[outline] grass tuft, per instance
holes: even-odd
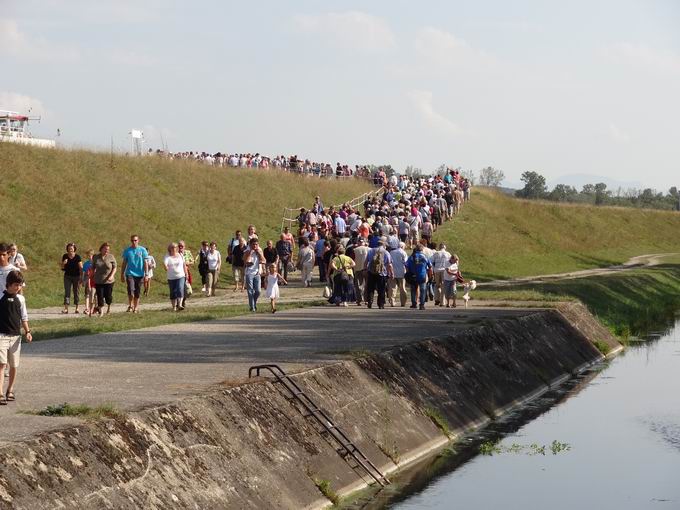
[[[320,492],[336,506],[340,504],[340,497],[331,486],[330,480],[314,478],[313,480]]]
[[[611,351],[611,347],[605,342],[601,340],[595,340],[593,343],[595,347],[599,350],[601,354],[605,356]]]
[[[449,438],[451,437],[451,432],[449,424],[445,417],[437,410],[431,407],[427,407],[424,411],[424,414],[431,419],[434,424]]]
[[[123,415],[113,404],[104,404],[94,407],[84,404],[76,404],[62,403],[64,404],[50,405],[35,413],[40,416],[61,417],[79,417],[89,419],[116,418]]]

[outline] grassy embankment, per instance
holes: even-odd
[[[461,257],[461,267],[465,276],[482,281],[562,272],[608,266],[621,263],[636,255],[655,253],[680,252],[680,214],[675,212],[612,207],[606,207],[521,200],[485,188],[474,188],[471,202],[465,205],[460,216],[435,234],[436,241],[442,240]]]
[[[162,262],[168,243],[183,238],[196,255],[202,239],[218,241],[218,247],[226,258],[226,245],[236,229],[245,230],[250,223],[255,224],[261,239],[278,239],[283,206],[309,206],[318,193],[326,204],[340,203],[372,189],[371,184],[356,180],[340,181],[300,177],[279,171],[215,168],[196,163],[163,160],[154,157],[135,158],[83,151],[46,150],[3,143],[0,147],[0,200],[5,206],[2,240],[17,242],[28,263],[26,297],[31,308],[61,305],[63,298],[62,275],[59,264],[66,242],[74,241],[82,256],[87,248],[97,249],[105,240],[112,244],[112,252],[118,259],[131,234],[137,234],[161,267],[156,272],[151,295],[146,301],[167,300],[168,293]],[[126,300],[124,286],[118,278],[114,290],[114,302],[122,303]],[[230,270],[222,272],[221,285],[230,284]]]
[[[460,256],[464,275],[481,281],[570,271],[615,265],[641,254],[680,252],[680,214],[675,212],[541,202],[520,200],[486,189],[476,189],[471,202],[466,204],[461,215],[437,233],[437,239],[446,241]],[[473,295],[480,299],[495,299],[549,301],[579,299],[613,331],[622,336],[643,332],[667,319],[670,311],[680,309],[680,256],[664,258],[663,265],[606,275],[523,284],[507,288],[503,287],[478,289]]]
[[[216,239],[222,250],[235,229],[255,223],[263,238],[276,238],[283,205],[308,205],[315,194],[320,194],[327,204],[340,202],[370,189],[368,184],[356,181],[340,182],[302,178],[276,171],[215,169],[203,165],[146,158],[136,159],[82,151],[52,151],[4,144],[0,146],[0,174],[5,185],[0,191],[2,202],[9,205],[3,237],[18,242],[29,263],[27,297],[32,308],[61,304],[62,295],[61,274],[57,267],[66,240],[78,242],[82,253],[86,247],[96,247],[104,240],[111,242],[117,257],[127,244],[130,233],[138,233],[160,263],[168,241],[183,237],[195,252],[201,239]],[[680,252],[680,214],[671,212],[523,201],[485,189],[474,189],[473,199],[453,222],[448,223],[435,235],[461,256],[464,275],[480,281],[600,267],[620,263],[633,256],[647,253]],[[670,264],[664,267],[615,275],[516,287],[512,290],[492,289],[476,291],[475,297],[533,299],[579,298],[606,322],[621,329],[631,318],[649,316],[658,303],[673,304],[680,288],[678,266]],[[47,336],[109,331],[180,321],[209,319],[240,313],[237,307],[199,310],[179,317],[167,312],[149,312],[147,318],[104,318],[99,325],[54,321]],[[150,300],[158,301],[168,298],[162,269],[157,272]],[[124,287],[118,283],[114,300],[124,302]],[[221,284],[229,283],[225,273]]]

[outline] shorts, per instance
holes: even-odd
[[[135,298],[140,298],[140,293],[141,287],[143,283],[143,277],[140,277],[129,275],[126,276],[127,288],[127,293],[129,297],[131,296]]]
[[[232,270],[234,279],[236,283],[243,283],[244,279],[244,268],[242,267],[232,266]]]
[[[21,335],[16,336],[0,335],[0,364],[9,364],[9,366],[15,368],[19,367],[21,346]]]
[[[447,299],[453,299],[457,294],[457,285],[455,280],[443,280],[444,294]]]

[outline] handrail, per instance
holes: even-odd
[[[386,476],[375,466],[347,436],[340,428],[335,425],[330,417],[310,399],[308,395],[303,391],[295,381],[291,378],[276,364],[265,364],[263,365],[250,366],[248,374],[249,378],[253,378],[253,372],[259,377],[262,370],[266,370],[274,376],[277,382],[281,383],[307,411],[309,415],[314,417],[318,423],[322,425],[326,432],[336,440],[345,451],[346,455],[350,455],[364,471],[383,487],[390,483]]]

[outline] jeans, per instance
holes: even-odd
[[[182,299],[184,296],[184,288],[186,280],[185,276],[177,279],[168,279],[169,290],[170,294],[170,300]]]
[[[425,302],[426,294],[426,282],[419,282],[411,286],[411,300],[412,306],[416,306],[417,293],[418,289],[420,293],[419,298],[419,304],[424,306]]]
[[[260,295],[261,279],[260,274],[245,274],[245,284],[248,297],[248,301],[251,312],[256,310],[257,301]]]

